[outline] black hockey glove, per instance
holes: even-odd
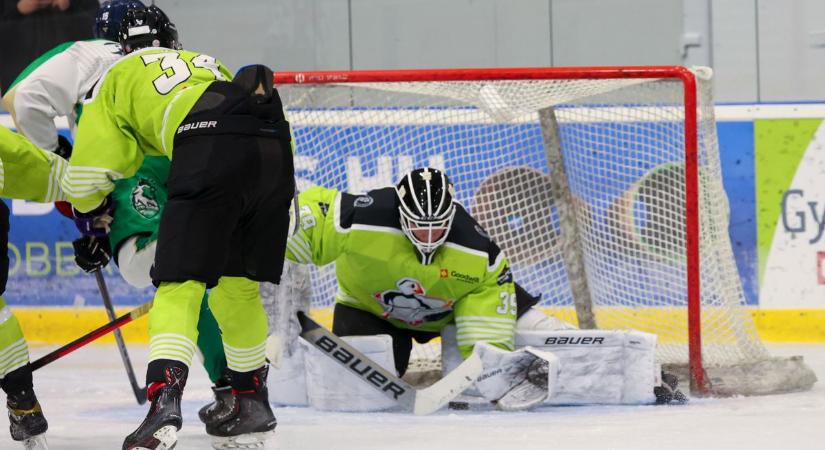
[[[83,213],[73,209],[74,220],[77,228],[84,236],[88,236],[105,237],[109,232],[111,223],[113,219],[113,203],[110,196],[107,196],[99,206],[88,212]]]
[[[672,374],[662,371],[662,385],[654,387],[654,393],[657,405],[678,404],[684,404],[688,402],[688,397],[678,389],[678,377]]]
[[[109,262],[111,255],[111,248],[109,239],[105,236],[101,237],[84,236],[72,242],[75,254],[75,260],[77,265],[84,271],[88,273],[103,269]]]
[[[58,146],[55,150],[54,153],[66,160],[69,160],[71,156],[73,147],[66,137],[58,134]]]

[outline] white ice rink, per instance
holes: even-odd
[[[749,449],[792,450],[825,449],[825,345],[771,345],[770,350],[777,355],[801,354],[821,379],[810,392],[766,397],[718,399],[695,399],[687,406],[585,407],[544,408],[528,413],[443,411],[431,416],[417,417],[400,413],[363,414],[321,413],[305,408],[277,408],[275,412],[279,422],[272,448],[281,449],[343,450],[354,449],[416,450],[591,449],[675,450],[680,449]],[[101,345],[87,347],[37,372],[35,376],[36,389],[50,424],[48,436],[52,450],[120,449],[123,438],[141,422],[147,409],[134,401],[115,346]],[[209,440],[197,418],[197,410],[210,399],[209,383],[203,370],[196,367],[193,371],[183,401],[184,423],[177,450],[209,449]],[[145,367],[146,347],[129,346],[141,379]],[[3,431],[0,435],[0,449],[22,448]],[[34,348],[33,358],[45,353],[48,348]],[[0,428],[8,429],[4,415],[0,420]]]

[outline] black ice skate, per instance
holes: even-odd
[[[181,406],[182,392],[186,382],[187,371],[185,367],[169,365],[164,370],[165,382],[156,382],[151,384],[148,394],[151,400],[150,410],[144,421],[133,433],[126,437],[123,446],[123,450],[171,450],[177,444],[177,431],[182,427]]]
[[[262,448],[268,438],[272,435],[277,423],[268,400],[268,391],[266,385],[267,366],[252,373],[251,389],[245,390],[234,390],[234,395],[229,399],[228,408],[213,416],[214,421],[206,426],[207,433],[213,437],[213,447],[218,450],[229,449],[245,449]]]
[[[226,386],[213,386],[212,388],[214,395],[214,401],[206,405],[199,410],[198,415],[201,421],[208,426],[217,424],[226,417],[233,407],[234,403],[234,396],[232,387],[228,385]]]
[[[8,393],[7,404],[9,419],[11,436],[13,440],[23,442],[24,448],[35,450],[47,450],[47,446],[44,433],[48,430],[48,424],[34,393],[31,389],[27,389],[17,392]]]

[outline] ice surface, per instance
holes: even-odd
[[[401,413],[323,413],[304,408],[276,408],[279,423],[272,449],[346,450],[350,449],[425,450],[454,450],[605,449],[664,450],[687,449],[767,449],[774,450],[825,449],[825,344],[805,345],[770,345],[770,351],[777,355],[803,355],[821,380],[810,392],[775,396],[720,399],[695,399],[687,406],[630,406],[549,407],[526,413],[463,411],[442,411],[431,416],[417,417]],[[87,347],[37,372],[34,385],[50,423],[48,437],[52,450],[120,449],[123,438],[141,422],[147,409],[134,401],[115,346],[102,345]],[[177,450],[209,449],[210,442],[197,418],[197,410],[210,399],[209,382],[203,370],[195,367],[184,395],[184,423]],[[144,373],[147,347],[131,345],[130,351],[138,373]],[[1,432],[0,449],[23,448]],[[50,349],[41,347],[32,350],[34,359]],[[7,429],[7,419],[1,417],[0,428]]]

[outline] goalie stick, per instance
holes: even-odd
[[[119,352],[125,368],[132,390],[139,405],[145,404],[147,400],[147,387],[139,387],[132,364],[129,357],[124,339],[119,328],[113,330]],[[107,286],[101,270],[99,269],[94,272],[98,286],[109,320],[113,322],[116,318],[115,312]]]
[[[106,324],[53,351],[46,355],[28,364],[31,371],[37,370],[65,356],[122,326],[137,319],[142,316],[148,313],[152,306],[152,302],[150,301]]]
[[[300,310],[297,314],[301,327],[301,337],[372,387],[399,404],[404,409],[418,415],[427,415],[440,409],[473,384],[482,371],[482,361],[475,352],[455,369],[436,383],[425,389],[417,390],[364,355],[342,339],[324,328]]]

